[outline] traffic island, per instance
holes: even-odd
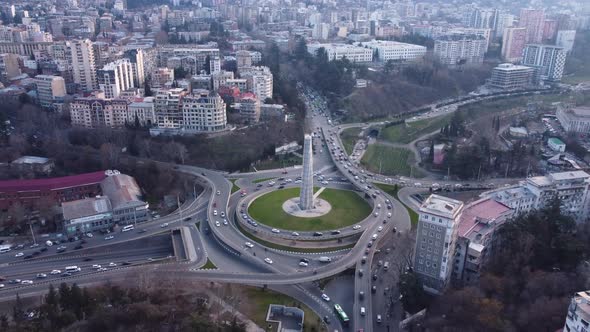
[[[288,188],[270,192],[262,195],[254,200],[248,207],[248,212],[251,217],[259,223],[275,228],[292,231],[320,231],[335,230],[353,225],[363,220],[371,214],[371,206],[358,194],[354,191],[328,188],[322,191],[317,198],[323,201],[326,207],[329,203],[330,209],[327,213],[317,216],[302,217],[291,214],[287,212],[283,209],[283,205],[289,200],[299,198],[300,188]],[[319,188],[314,188],[315,192]]]

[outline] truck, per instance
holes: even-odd
[[[47,240],[45,244],[46,244],[47,247],[49,247],[53,245],[53,242],[49,240]]]
[[[323,263],[328,263],[332,261],[331,257],[323,256],[318,259],[318,260]]]

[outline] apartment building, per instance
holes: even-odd
[[[66,94],[66,90],[65,81],[62,77],[58,76],[46,75],[37,75],[35,78],[35,82],[37,89],[37,95],[40,106],[46,109],[51,109],[56,101],[62,101]]]
[[[262,101],[268,98],[273,98],[273,75],[269,68],[264,66],[255,66],[244,69],[239,75],[247,80],[247,87],[248,91],[252,92]]]
[[[555,81],[560,81],[563,75],[566,58],[566,53],[563,47],[551,45],[533,44],[529,44],[524,47],[522,63],[524,65],[538,68],[540,77],[542,80]]]
[[[572,298],[569,306],[567,312],[566,319],[564,327],[562,331],[565,332],[587,332],[590,328],[590,290],[586,291],[577,292]]]
[[[572,217],[579,222],[587,220],[588,189],[590,182],[590,175],[583,171],[567,171],[565,172],[553,173],[543,176],[530,177],[523,181],[517,186],[510,188],[502,189],[484,193],[482,197],[488,197],[514,209],[516,214],[525,213],[535,210],[541,209],[545,207],[556,198],[560,199],[561,207],[561,212]]]
[[[576,35],[576,30],[558,30],[557,32],[556,41],[556,45],[564,48],[564,49],[566,53],[570,53],[573,49]]]
[[[371,62],[373,59],[373,51],[372,49],[354,45],[344,44],[327,43],[323,44],[317,43],[313,43],[307,45],[308,52],[315,56],[317,52],[320,48],[324,48],[327,54],[328,60],[340,60],[345,58],[352,62]]]
[[[181,103],[183,97],[187,95],[187,92],[181,88],[174,88],[172,89],[162,89],[157,92],[155,96],[155,110],[157,127],[164,129],[180,129],[183,124],[183,115]]]
[[[162,68],[156,68],[151,74],[150,88],[163,88],[172,83],[175,79],[174,74],[174,70],[169,68],[164,67]]]
[[[104,93],[106,98],[110,99],[119,97],[122,92],[134,87],[135,87],[133,73],[132,65],[129,59],[120,59],[107,64],[97,73],[99,86]]]
[[[5,53],[0,54],[0,81],[7,83],[13,78],[21,75],[21,70],[19,64],[19,56],[15,54]]]
[[[451,277],[454,249],[456,244],[459,218],[463,209],[463,202],[438,195],[431,195],[424,201],[420,207],[414,261],[415,272],[423,284],[426,291],[434,294],[438,294],[442,293],[449,283]]]
[[[491,78],[489,82],[489,85],[494,88],[506,90],[528,88],[534,83],[535,69],[527,66],[514,65],[509,63],[499,65],[492,70]]]
[[[569,132],[586,134],[590,132],[590,107],[585,106],[571,107],[566,106],[562,106],[557,109],[556,115],[559,122],[565,131]]]
[[[521,10],[519,18],[518,26],[526,29],[527,36],[526,37],[526,43],[541,43],[543,35],[545,18],[545,14],[543,9],[528,9],[526,8]]]
[[[527,32],[526,28],[518,27],[509,27],[504,30],[502,47],[501,51],[501,55],[504,60],[510,62],[519,62],[522,58],[522,53],[526,44]]]
[[[409,61],[420,59],[425,55],[427,50],[425,46],[411,44],[392,41],[376,40],[368,42],[363,42],[361,46],[368,47],[376,52],[376,58],[380,61],[396,60]]]
[[[128,105],[127,122],[134,125],[136,118],[140,125],[150,127],[156,123],[155,106],[155,97],[146,97],[144,98],[136,98]]]
[[[145,63],[144,56],[144,50],[140,49],[131,49],[133,50],[128,50],[124,52],[124,56],[129,59],[129,61],[131,64],[132,74],[134,85],[134,87],[143,87],[145,80],[145,70],[144,61]]]
[[[185,131],[190,133],[215,132],[225,130],[227,125],[226,106],[222,98],[216,93],[210,92],[206,90],[194,91],[193,94],[187,95],[182,98],[182,116],[183,122],[182,126]]]
[[[464,63],[467,64],[479,64],[483,63],[483,59],[486,51],[487,51],[486,39],[484,37],[476,35],[450,35],[446,36],[442,36],[435,40],[434,49],[434,56],[443,64],[451,66]]]
[[[481,268],[486,264],[493,253],[494,241],[494,234],[499,228],[513,216],[514,210],[509,207],[490,198],[484,198],[467,205],[463,210],[459,219],[458,232],[458,236],[453,257],[453,279],[457,285],[463,285],[476,283],[479,279]]]
[[[90,128],[106,127],[113,128],[119,128],[124,126],[128,120],[128,114],[127,116],[129,101],[122,99],[109,99],[90,97],[85,98],[76,98],[70,105],[70,115],[72,125],[81,127]]]
[[[73,78],[74,82],[79,85],[80,89],[84,91],[93,91],[98,88],[96,76],[96,71],[94,53],[92,43],[88,38],[84,40],[68,41],[67,40],[66,45],[68,53],[67,55],[67,59],[72,70]]]
[[[234,107],[239,110],[240,114],[244,119],[250,123],[257,123],[260,119],[260,105],[261,103],[259,99],[255,94],[251,93],[243,93],[237,98]]]

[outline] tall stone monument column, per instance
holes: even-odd
[[[300,199],[299,203],[301,210],[310,210],[314,208],[313,195],[313,163],[312,140],[312,135],[306,134],[304,138],[303,157],[302,184],[300,194]]]

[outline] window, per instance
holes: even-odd
[[[436,238],[439,239],[441,238],[441,234],[439,233],[440,234],[436,234]]]
[[[437,268],[437,264],[435,263],[432,264],[433,268]]]

